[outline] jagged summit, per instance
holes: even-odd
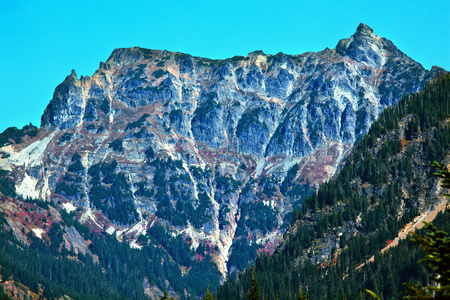
[[[107,69],[110,65],[122,66],[138,62],[144,60],[148,60],[157,59],[162,57],[167,59],[169,58],[194,57],[185,53],[173,52],[165,50],[161,50],[149,49],[135,46],[128,48],[118,48],[113,51],[105,64],[101,62],[101,68]],[[343,55],[347,55],[351,57],[351,52],[354,47],[364,48],[371,47],[371,44],[382,44],[384,39],[379,37],[374,33],[373,29],[364,23],[360,23],[355,33],[351,37],[340,40],[336,48],[337,52]],[[247,57],[255,57],[261,55],[266,55],[263,51],[258,50],[248,53]],[[226,61],[234,58],[222,59],[213,59],[196,57],[202,59],[210,61]],[[365,60],[368,62],[374,61],[376,63],[380,63],[379,59],[369,58]],[[276,55],[284,55],[281,51]]]
[[[390,54],[388,49],[397,49],[389,41],[374,34],[373,29],[362,23],[357,28],[357,32],[349,38],[340,40],[335,50],[341,55],[345,55],[356,61],[359,61],[371,66],[380,67],[385,64]]]
[[[252,56],[267,55],[261,50],[257,50],[253,51],[249,53],[248,52],[248,56]]]
[[[355,34],[356,35],[373,35],[373,29],[367,25],[363,23],[360,23]]]

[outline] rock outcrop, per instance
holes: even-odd
[[[151,219],[170,226],[176,234],[188,235],[194,241],[191,247],[198,247],[200,241],[207,241],[215,246],[215,261],[224,276],[231,270],[240,270],[264,248],[270,252],[289,222],[290,214],[317,185],[330,178],[358,138],[367,133],[372,123],[387,106],[395,105],[404,94],[419,91],[440,69],[434,67],[430,72],[397,49],[392,42],[376,35],[367,25],[361,24],[351,38],[340,40],[336,48],[296,55],[266,55],[261,50],[223,60],[213,60],[180,53],[139,48],[116,49],[92,76],[78,79],[74,71],[57,88],[42,117],[40,135],[28,144],[1,149],[11,157],[0,159],[0,166],[16,173],[18,187],[26,178],[28,192],[59,204],[70,202],[80,210],[81,220],[108,232],[119,231],[133,242],[151,226]],[[33,164],[27,163],[30,147],[42,145],[45,138],[45,149],[33,156]],[[108,230],[93,211],[99,213],[113,223]]]

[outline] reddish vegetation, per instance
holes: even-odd
[[[280,241],[280,239],[274,239],[273,241],[269,241],[265,244],[264,249],[264,251],[266,251],[271,255],[273,255],[277,246]]]
[[[202,261],[203,260],[203,256],[199,254],[197,254],[196,253],[195,258],[197,261]]]

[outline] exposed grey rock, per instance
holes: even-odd
[[[187,229],[188,223],[197,231],[203,231],[202,239],[213,241],[219,248],[221,270],[224,275],[231,244],[241,240],[250,241],[250,232],[262,240],[273,230],[280,230],[285,216],[304,199],[304,195],[289,195],[279,187],[293,164],[300,163],[292,183],[300,185],[306,177],[314,186],[330,178],[348,149],[367,131],[372,123],[387,106],[396,104],[404,94],[417,91],[440,70],[436,67],[429,71],[397,49],[393,43],[374,34],[371,28],[361,23],[353,37],[339,41],[337,48],[297,55],[267,55],[260,51],[250,52],[248,56],[219,60],[195,57],[187,54],[139,48],[116,49],[92,76],[78,79],[74,71],[58,86],[42,117],[41,124],[47,134],[55,134],[35,164],[17,162],[15,167],[38,181],[35,188],[48,198],[64,198],[79,207],[91,208],[111,218],[113,223],[128,227],[142,218],[155,218],[173,226],[180,232]],[[82,173],[78,191],[72,195],[70,190],[55,195],[58,183],[75,184],[69,178]],[[84,171],[68,172],[71,156],[78,152]],[[259,217],[242,214],[251,207]],[[117,166],[108,172],[108,167],[115,159]],[[255,228],[260,223],[273,228]]]

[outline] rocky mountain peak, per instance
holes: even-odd
[[[253,51],[249,53],[248,54],[249,57],[253,56],[266,55],[262,50],[257,50]]]
[[[375,36],[372,28],[367,25],[363,23],[360,23],[355,34],[356,35],[362,35],[371,36]]]
[[[349,38],[340,40],[335,50],[341,55],[345,55],[356,61],[359,61],[371,66],[378,67],[382,66],[386,63],[389,53],[385,50],[390,48],[390,44],[387,40],[376,35],[370,27],[362,23],[357,28],[357,32]]]
[[[356,140],[366,133],[384,108],[396,103],[404,94],[419,91],[431,77],[430,72],[404,55],[390,42],[375,35],[367,25],[361,24],[353,36],[340,41],[336,49],[293,55],[282,54],[266,55],[261,51],[219,60],[196,57],[182,53],[136,47],[116,49],[93,76],[78,79],[74,70],[57,88],[42,117],[41,125],[46,129],[34,144],[22,150],[4,149],[11,152],[9,158],[0,158],[0,165],[7,166],[20,176],[16,183],[20,195],[44,195],[44,199],[70,203],[88,218],[101,230],[110,227],[111,231],[127,227],[130,231],[130,239],[136,241],[132,228],[148,229],[154,218],[171,225],[175,233],[189,235],[193,241],[208,241],[219,258],[219,269],[223,275],[244,268],[248,258],[256,257],[256,252],[279,238],[292,210],[299,207],[311,188],[329,179],[338,169]],[[253,251],[242,258],[238,250],[251,244]],[[33,164],[23,162],[31,151],[37,153]],[[109,220],[103,223],[96,218],[97,214]]]

